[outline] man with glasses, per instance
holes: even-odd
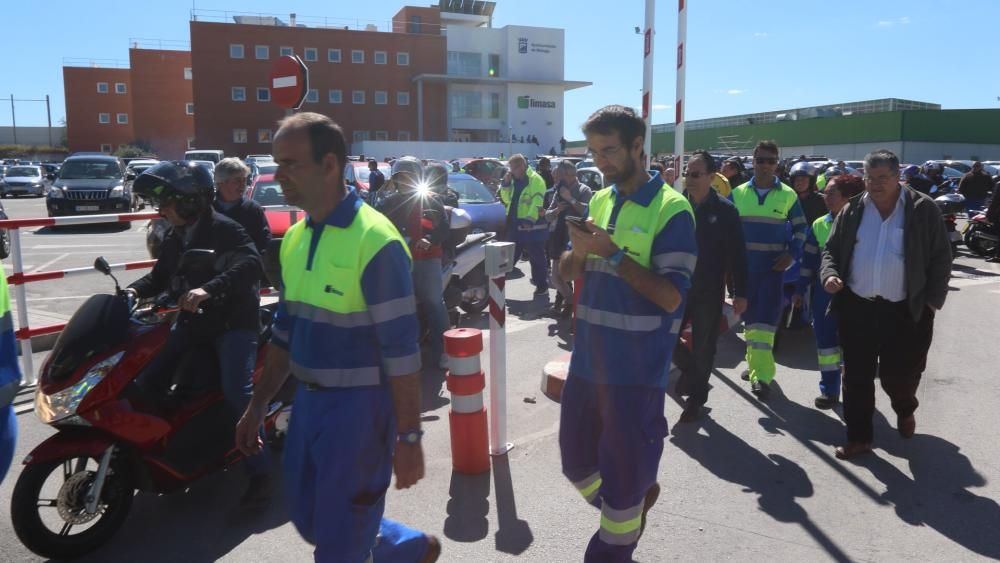
[[[674,352],[674,362],[681,370],[682,374],[677,383],[677,393],[688,396],[680,422],[692,422],[697,420],[708,397],[710,373],[713,367],[720,324],[727,273],[733,277],[735,292],[733,307],[737,315],[743,314],[747,305],[746,293],[747,279],[746,249],[739,215],[731,202],[718,194],[711,184],[716,175],[714,158],[707,151],[695,151],[689,159],[685,176],[685,194],[694,209],[698,252],[698,260],[692,279],[684,320],[691,322],[691,350],[678,343]]]
[[[777,175],[779,151],[774,141],[760,141],[753,150],[754,178],[733,190],[731,197],[740,215],[747,249],[748,275],[748,307],[744,317],[747,348],[746,357],[748,367],[742,378],[750,381],[752,393],[762,400],[766,400],[769,394],[769,385],[775,376],[776,368],[773,353],[774,338],[783,308],[783,274],[801,254],[806,235],[807,225],[795,191],[781,182]]]
[[[215,210],[240,224],[251,238],[258,252],[263,255],[271,239],[271,234],[262,206],[255,201],[245,197],[247,178],[250,170],[240,159],[233,157],[222,159],[215,167],[214,176],[216,191],[216,196],[213,205]]]
[[[507,210],[507,239],[516,243],[515,257],[520,257],[522,248],[527,251],[531,269],[531,282],[535,287],[534,296],[548,295],[548,262],[545,252],[545,243],[548,232],[548,225],[545,216],[545,193],[547,189],[544,179],[528,166],[526,158],[520,154],[514,154],[508,163],[510,170],[503,179],[499,192],[501,200]]]
[[[674,343],[678,337],[687,292],[697,258],[694,219],[690,204],[657,174],[647,174],[642,148],[646,125],[633,109],[615,105],[596,111],[582,127],[594,160],[610,187],[592,195],[587,221],[570,221],[571,250],[564,253],[559,265],[563,279],[584,278],[577,310],[575,343],[562,396],[559,439],[563,472],[588,502],[601,509],[600,528],[588,545],[584,561],[629,562],[645,525],[646,514],[658,497],[660,488],[656,480],[667,424],[664,414],[664,392]]]
[[[899,183],[899,159],[891,150],[879,149],[868,154],[864,160],[865,194],[851,199],[835,219],[822,256],[820,277],[827,292],[834,295],[831,307],[837,314],[844,362],[843,402],[848,442],[834,451],[838,458],[846,459],[871,451],[873,439],[872,417],[875,409],[875,378],[877,374],[897,416],[897,430],[904,439],[912,437],[916,427],[914,412],[919,404],[916,395],[932,338],[934,314],[943,306],[948,292],[952,256],[949,241],[939,209],[931,198]]]

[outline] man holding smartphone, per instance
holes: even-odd
[[[519,258],[522,248],[527,251],[531,268],[531,283],[536,287],[534,296],[548,295],[548,264],[545,253],[545,243],[548,232],[548,226],[544,214],[545,210],[544,201],[546,186],[544,179],[529,167],[526,158],[520,154],[514,154],[507,163],[511,171],[504,177],[499,193],[500,198],[507,210],[507,239],[516,243],[515,256]]]
[[[573,298],[572,280],[564,280],[559,272],[559,261],[569,242],[567,218],[585,216],[588,204],[592,196],[592,189],[578,181],[575,165],[569,160],[561,160],[555,170],[556,183],[554,196],[545,216],[549,224],[548,253],[552,260],[550,283],[557,291],[552,311],[555,316],[568,316],[571,311]]]

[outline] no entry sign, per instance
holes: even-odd
[[[271,82],[271,101],[281,107],[289,109],[298,109],[303,102],[308,91],[308,68],[298,56],[292,55],[278,57],[272,68],[270,76]]]

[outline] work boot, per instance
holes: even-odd
[[[768,399],[770,392],[769,384],[758,380],[756,380],[751,383],[751,391],[759,400],[764,401]]]
[[[911,414],[905,417],[898,417],[897,426],[898,433],[905,439],[909,439],[914,435],[916,423],[914,415]]]
[[[815,398],[814,403],[815,407],[819,409],[826,410],[833,408],[838,402],[838,396],[829,396],[822,394]]]
[[[241,499],[240,504],[245,507],[250,506],[257,506],[265,504],[270,501],[273,481],[269,473],[266,473],[251,476],[246,489]]]
[[[701,404],[691,401],[689,398],[684,409],[678,420],[681,423],[687,423],[696,422],[700,417],[702,408]]]
[[[750,379],[750,370],[748,369],[744,370],[741,374],[741,379],[744,381],[749,381]]]
[[[419,563],[433,563],[437,561],[441,553],[441,545],[439,540],[436,536],[428,535],[428,546],[420,560]]]

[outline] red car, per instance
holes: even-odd
[[[257,177],[246,196],[264,207],[273,206],[282,206],[287,205],[280,185],[274,178],[274,174],[264,174]],[[273,238],[281,238],[293,223],[304,217],[304,212],[298,211],[272,211],[265,208],[265,215]]]
[[[351,161],[346,164],[344,174],[344,179],[345,183],[355,187],[363,198],[367,199],[367,193],[369,190],[369,178],[370,170],[366,161]],[[377,165],[387,181],[391,175],[391,166],[387,163],[378,163]]]

